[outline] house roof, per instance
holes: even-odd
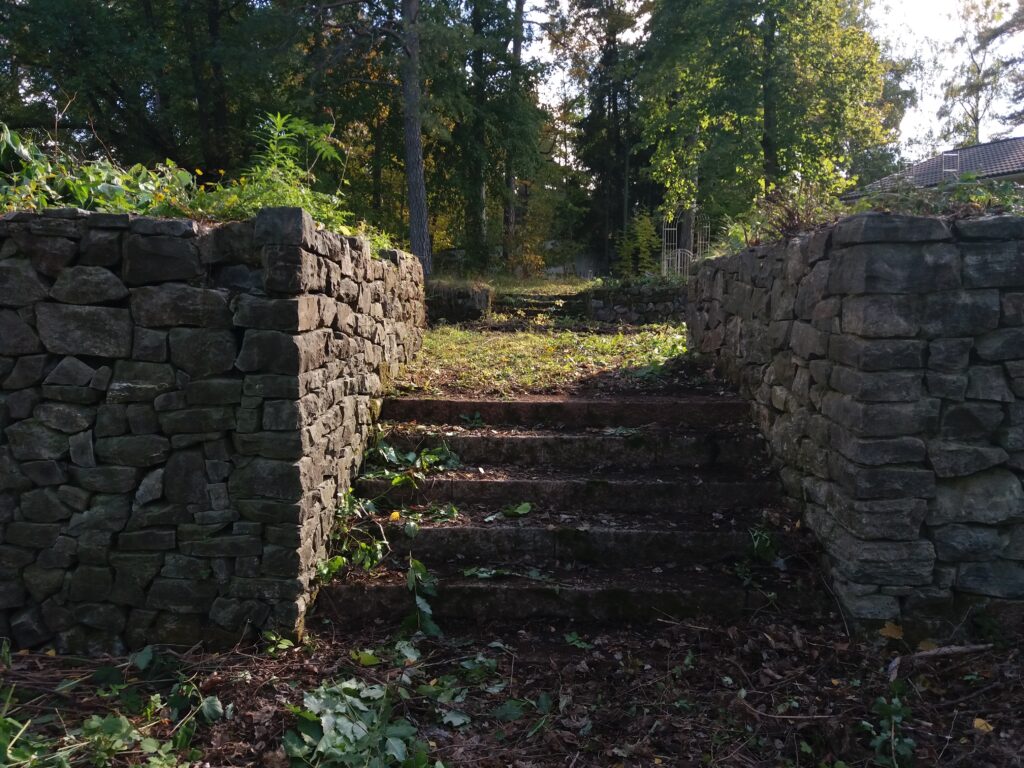
[[[917,187],[929,187],[936,186],[945,180],[956,179],[967,173],[975,174],[978,178],[987,179],[1024,175],[1024,137],[1014,137],[948,151],[912,166],[901,172],[886,177],[866,186],[863,191],[887,191],[899,185],[909,183]]]

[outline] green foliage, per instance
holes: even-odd
[[[661,242],[653,218],[645,209],[633,217],[624,231],[620,235],[617,247],[617,259],[613,266],[614,275],[620,279],[627,279],[636,276],[649,276],[658,274],[660,269],[657,259],[661,246]]]
[[[349,490],[344,496],[336,512],[334,529],[332,533],[331,556],[317,563],[317,578],[320,583],[327,583],[345,568],[351,566],[368,571],[380,564],[391,551],[388,540],[382,527],[377,520],[378,510],[373,501],[356,498]]]
[[[168,161],[151,169],[138,165],[125,169],[110,160],[80,160],[58,150],[47,152],[0,122],[0,210],[33,210],[64,206],[103,211],[218,220],[247,219],[267,206],[295,206],[305,208],[315,220],[335,231],[349,233],[351,219],[338,192],[316,192],[314,170],[318,163],[341,162],[330,126],[316,126],[293,116],[267,113],[254,138],[259,150],[251,167],[239,179],[204,181],[202,168],[192,173]],[[373,236],[378,245],[390,242],[378,232]]]
[[[405,453],[400,453],[387,442],[380,442],[368,456],[366,477],[389,479],[394,487],[409,485],[416,487],[425,480],[428,475],[457,468],[461,464],[458,455],[443,445]]]
[[[406,719],[394,714],[396,691],[383,685],[371,685],[354,678],[340,683],[328,683],[304,694],[302,707],[288,707],[298,718],[298,727],[285,733],[283,744],[292,766],[317,766],[321,768],[429,768],[428,746],[417,737],[416,727]],[[433,768],[444,768],[440,762],[435,762]]]
[[[106,714],[93,714],[76,724],[70,714],[60,719],[61,733],[56,735],[52,729],[54,718],[45,715],[34,720],[19,719],[19,706],[14,686],[0,692],[0,764],[14,768],[68,768],[87,765],[96,768],[109,768],[128,764],[142,768],[185,768],[200,757],[191,743],[200,726],[234,716],[233,705],[224,706],[216,696],[204,696],[189,676],[176,667],[176,659],[156,653],[152,647],[146,647],[118,665],[97,667],[92,674],[64,681],[57,688],[64,696],[80,686],[95,686],[95,695],[110,702],[112,711]],[[162,739],[150,734],[163,733]]]
[[[908,768],[913,765],[915,741],[904,733],[904,725],[911,715],[910,710],[899,697],[895,695],[889,698],[878,697],[870,711],[878,718],[877,722],[862,721],[859,728],[870,737],[870,745],[875,753],[874,764],[883,768]]]
[[[645,381],[655,385],[669,370],[669,364],[687,353],[685,328],[669,325],[649,325],[633,332],[595,334],[576,330],[540,329],[514,334],[449,326],[433,328],[425,335],[423,351],[407,369],[399,387],[419,391],[509,395],[514,393],[563,391],[592,379],[615,376],[632,380],[643,370]]]
[[[984,214],[1003,214],[1024,215],[1024,185],[994,180],[979,180],[968,173],[955,180],[950,180],[931,188],[919,188],[909,183],[903,183],[883,192],[869,192],[850,206],[852,212],[876,210],[918,215],[940,215],[961,217]]]
[[[869,33],[862,5],[854,0],[743,0],[726,4],[709,0],[687,3],[655,2],[643,82],[645,136],[654,148],[651,172],[667,188],[667,208],[699,206],[714,219],[747,214],[759,199],[791,186],[794,179],[838,191],[854,182],[845,172],[852,166],[851,149],[889,145],[893,137],[885,122],[889,106],[883,100],[884,67],[879,47]]]
[[[1008,0],[966,0],[958,4],[960,36],[943,52],[958,63],[942,85],[943,102],[937,114],[943,123],[939,138],[961,147],[977,144],[982,141],[982,127],[990,120],[997,105],[1008,94],[1010,82],[1008,71],[1011,62],[1007,57],[999,55],[986,31],[999,26],[1004,21],[1009,9]]]

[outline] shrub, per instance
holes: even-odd
[[[191,172],[168,161],[151,169],[138,164],[126,169],[109,159],[81,160],[57,149],[49,153],[0,122],[0,210],[38,210],[50,207],[72,206],[91,210],[216,220],[234,220],[248,218],[267,206],[293,206],[305,208],[317,222],[335,231],[352,234],[352,218],[339,191],[317,191],[316,166],[342,162],[330,125],[318,126],[293,116],[268,113],[253,137],[260,147],[251,166],[238,179],[223,180],[224,171]],[[363,223],[358,227],[376,249],[392,246],[387,235]],[[217,179],[203,179],[216,172]]]

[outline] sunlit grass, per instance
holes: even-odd
[[[574,330],[527,331],[512,333],[456,326],[442,326],[428,331],[420,354],[398,382],[398,389],[435,394],[448,393],[491,395],[510,395],[526,393],[553,393],[600,382],[613,388],[617,382],[632,388],[659,385],[663,364],[686,353],[685,328],[673,325],[653,325],[616,333],[592,333]]]

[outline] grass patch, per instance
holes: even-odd
[[[497,295],[540,296],[575,296],[601,284],[601,279],[589,279],[572,276],[554,278],[540,277],[532,277],[524,278],[501,274],[487,276],[479,279],[492,287]]]
[[[427,331],[422,350],[397,384],[399,390],[432,393],[499,395],[561,392],[590,385],[613,388],[658,388],[664,384],[670,362],[686,354],[686,336],[684,327],[673,325],[650,325],[635,330],[601,334],[575,330],[529,330],[513,333],[461,326],[443,326]]]

